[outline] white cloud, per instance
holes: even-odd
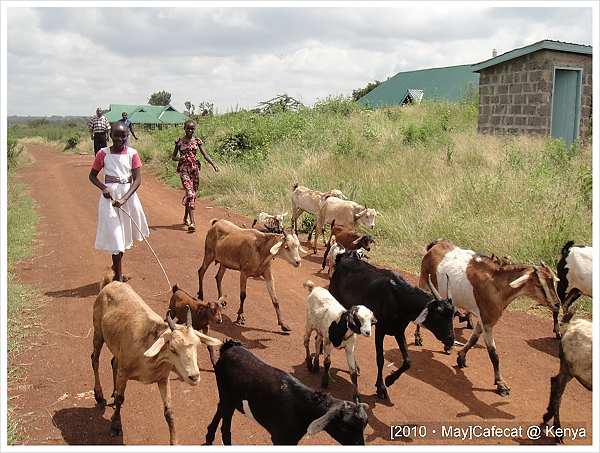
[[[1,2],[6,21],[7,107],[7,115],[93,115],[95,108],[113,103],[146,103],[152,93],[165,90],[172,94],[172,104],[181,111],[185,102],[212,102],[221,114],[232,108],[251,108],[284,92],[309,105],[330,95],[347,94],[376,80],[383,81],[401,71],[475,63],[491,58],[493,48],[501,53],[545,39],[582,44],[593,44],[592,2],[574,2],[575,7],[564,7],[559,3],[521,7],[519,2],[482,7],[480,3],[394,3],[379,2],[347,6],[294,3],[294,7],[261,3],[260,7],[194,3],[168,3],[163,7],[132,7],[132,2],[85,3],[73,7],[69,1],[53,7],[30,7],[27,2]]]

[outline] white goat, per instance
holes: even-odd
[[[307,212],[312,215],[316,216],[320,207],[325,200],[330,197],[334,197],[342,199],[347,199],[343,193],[338,189],[334,189],[327,192],[322,192],[310,189],[306,187],[296,184],[293,189],[292,198],[292,227],[294,231],[297,231],[297,220],[303,212]],[[316,225],[313,225],[313,227],[309,233],[308,238],[309,242]]]
[[[560,368],[558,375],[551,378],[551,386],[550,399],[546,414],[542,417],[545,425],[554,417],[553,429],[556,443],[563,443],[563,432],[561,425],[559,412],[563,394],[567,385],[574,377],[588,390],[592,391],[592,366],[593,356],[592,352],[593,332],[593,326],[590,321],[579,319],[569,322],[573,312],[569,311],[563,318],[563,332],[559,348]]]
[[[169,427],[171,445],[177,445],[173,414],[171,410],[171,398],[169,374],[174,366],[178,373],[188,385],[196,386],[201,379],[197,360],[197,349],[201,342],[212,346],[222,345],[220,341],[193,329],[191,311],[187,311],[187,322],[185,326],[175,324],[168,311],[166,322],[150,308],[130,286],[121,282],[112,282],[107,284],[106,276],[100,286],[106,284],[95,299],[93,310],[93,352],[91,356],[95,380],[94,393],[96,402],[101,406],[106,406],[99,377],[99,357],[104,341],[113,354],[112,364],[114,389],[113,393],[115,410],[111,422],[110,435],[115,436],[122,435],[122,429],[120,413],[127,381],[131,379],[147,384],[157,383],[164,405],[164,415]]]
[[[377,322],[371,310],[362,305],[357,305],[346,310],[331,294],[327,289],[317,286],[309,279],[303,286],[308,289],[306,330],[304,337],[304,344],[306,351],[306,364],[309,371],[314,372],[319,372],[319,357],[322,348],[324,357],[324,369],[321,384],[324,389],[328,388],[328,376],[331,363],[331,352],[334,347],[338,349],[345,349],[347,361],[353,385],[353,398],[357,403],[359,398],[357,381],[359,370],[355,360],[354,351],[357,333],[367,338],[371,336],[371,325]],[[313,331],[316,331],[314,360],[312,360],[309,346],[310,336]]]
[[[261,210],[257,217],[254,221],[252,227],[257,230],[266,233],[275,233],[279,234],[283,233],[283,227],[284,217],[288,214],[287,210],[285,213],[273,215],[267,213]]]

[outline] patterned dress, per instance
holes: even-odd
[[[180,158],[177,167],[177,171],[180,175],[180,177],[185,193],[182,199],[182,204],[195,210],[195,205],[196,195],[199,188],[199,173],[201,165],[197,157],[197,151],[203,142],[194,136],[188,143],[184,143],[179,137],[174,143],[179,146]]]
[[[112,205],[112,200],[105,198],[101,193],[98,208],[98,224],[95,245],[96,249],[116,254],[132,247],[134,239],[141,241],[150,234],[143,207],[135,191],[122,207],[131,217]],[[141,161],[135,149],[126,146],[122,153],[111,153],[108,146],[99,151],[91,168],[99,171],[104,168],[104,175],[119,178],[120,182],[108,182],[104,183],[110,190],[114,199],[119,199],[129,190],[133,169],[141,166]]]

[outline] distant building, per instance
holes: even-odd
[[[419,103],[423,100],[445,100],[451,102],[458,102],[467,95],[476,93],[479,80],[479,74],[473,72],[471,65],[457,66],[418,70],[399,73],[384,82],[359,99],[358,103],[368,108],[378,108],[386,106],[396,106],[411,103]]]
[[[578,136],[585,141],[590,127],[592,104],[592,47],[583,45],[544,40],[531,45],[508,52],[472,66],[473,71],[479,72],[479,102],[478,133],[487,133],[533,134],[561,138],[570,146]]]
[[[473,87],[478,87],[479,100],[478,133],[532,134],[562,138],[568,146],[577,139],[586,140],[591,126],[592,98],[592,47],[583,45],[544,40],[497,56],[495,49],[491,59],[476,64],[400,72],[359,99],[358,103],[368,108],[403,105],[407,103],[418,103],[424,100],[444,100],[456,103],[465,97]]]
[[[166,125],[172,125],[183,124],[188,118],[183,114],[179,112],[170,105],[163,106],[149,105],[130,105],[110,104],[109,110],[103,114],[111,123],[117,121],[122,118],[122,113],[127,112],[128,117],[131,122],[136,125],[143,125],[149,128],[161,128]]]

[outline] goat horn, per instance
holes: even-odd
[[[451,293],[450,290],[450,283],[448,275],[446,273],[447,283],[447,297],[448,299],[452,299]]]
[[[166,320],[169,326],[172,331],[176,330],[176,325],[171,317],[170,312],[170,310],[168,310],[167,313]]]
[[[431,274],[429,274],[428,277],[428,283],[432,293],[434,295],[435,299],[439,301],[440,300],[442,299],[439,293],[435,287],[432,283],[431,278]]]
[[[192,326],[192,318],[191,309],[189,305],[186,305],[187,309],[187,316],[186,325],[188,328]]]

